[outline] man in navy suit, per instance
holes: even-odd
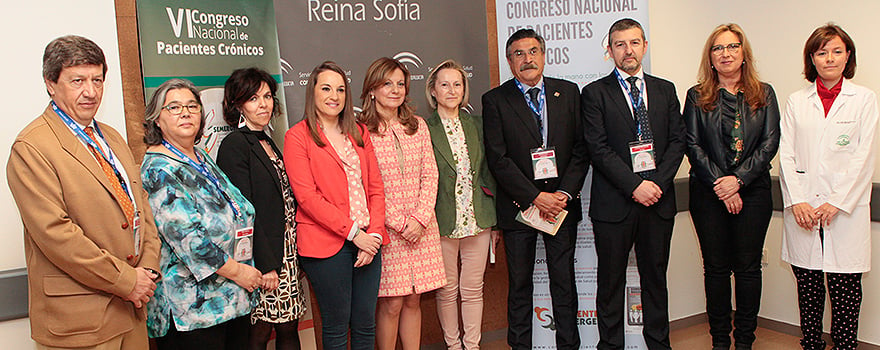
[[[574,278],[574,253],[577,224],[582,217],[579,193],[584,181],[589,163],[583,139],[582,119],[580,115],[580,100],[576,83],[543,76],[545,44],[543,38],[530,28],[516,31],[506,43],[507,61],[514,78],[491,90],[482,96],[486,156],[490,170],[497,180],[498,186],[496,201],[498,225],[503,231],[509,281],[508,302],[508,344],[514,349],[531,349],[533,308],[532,297],[533,290],[532,275],[534,269],[536,240],[540,235],[545,243],[557,349],[577,349],[580,343],[576,320],[578,301]],[[517,213],[535,206],[543,218],[554,217],[564,209],[569,213],[555,236],[544,233],[516,221]]]
[[[627,261],[629,252],[634,245],[640,278],[645,341],[649,349],[670,349],[666,271],[669,258],[671,237],[676,210],[673,180],[681,162],[685,148],[685,131],[674,86],[671,82],[643,73],[641,62],[648,46],[640,23],[631,19],[623,19],[614,23],[609,30],[608,47],[616,67],[609,75],[590,84],[581,91],[585,136],[594,170],[591,192],[590,216],[593,224],[598,262],[596,306],[600,339],[596,349],[624,349],[624,302]]]

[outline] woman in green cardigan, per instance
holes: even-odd
[[[453,60],[445,60],[431,72],[426,85],[426,96],[434,112],[427,121],[438,166],[439,180],[435,209],[441,238],[441,245],[448,284],[438,290],[436,295],[438,314],[448,349],[479,349],[483,303],[483,279],[490,250],[497,242],[499,233],[491,228],[496,224],[494,196],[495,182],[490,173],[484,155],[482,124],[481,118],[464,112],[462,108],[468,106],[468,82],[462,66]],[[459,292],[461,297],[461,315],[463,335],[459,331]]]

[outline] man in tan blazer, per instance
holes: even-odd
[[[21,131],[13,145],[7,167],[7,180],[22,218],[29,287],[29,313],[32,337],[37,343],[37,349],[148,349],[145,306],[156,286],[160,242],[135,161],[123,138],[108,125],[93,120],[100,105],[107,66],[102,50],[91,40],[76,35],[54,39],[46,48],[43,59],[43,76],[52,101],[42,114]]]

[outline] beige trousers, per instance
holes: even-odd
[[[490,229],[486,229],[477,235],[460,239],[452,239],[441,236],[441,245],[447,279],[447,284],[436,291],[436,296],[438,315],[448,349],[453,350],[458,350],[462,349],[473,350],[479,349],[483,308],[483,296],[484,274],[486,269],[491,239]],[[460,310],[463,334],[463,338],[460,333],[459,316],[459,292],[461,305]]]

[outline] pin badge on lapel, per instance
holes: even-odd
[[[555,92],[554,93],[554,97],[559,97],[560,95],[561,94],[557,91]]]

